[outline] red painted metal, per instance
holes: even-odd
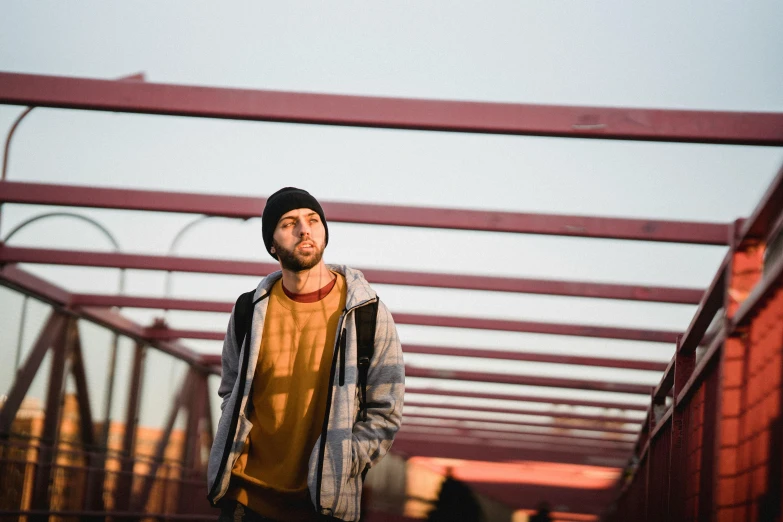
[[[469,429],[456,425],[440,426],[436,427],[429,423],[417,424],[418,419],[412,419],[410,424],[406,425],[406,429],[398,435],[404,438],[428,437],[431,441],[442,437],[455,437],[463,444],[471,444],[480,446],[487,442],[497,445],[515,448],[525,444],[544,444],[549,449],[583,452],[588,453],[617,452],[630,457],[633,448],[633,444],[622,439],[610,438],[591,437],[569,433],[545,433],[530,431],[502,431],[475,429]]]
[[[604,423],[625,424],[629,424],[633,425],[641,423],[644,419],[636,419],[619,416],[578,414],[566,411],[547,411],[528,409],[522,409],[491,407],[471,405],[467,406],[451,404],[445,404],[423,399],[406,397],[405,402],[406,408],[412,406],[434,408],[441,410],[453,410],[478,412],[527,415],[534,416],[538,416],[556,419],[574,419],[599,422]]]
[[[532,461],[570,463],[576,464],[622,466],[628,456],[620,453],[612,453],[605,455],[598,453],[586,454],[579,451],[559,451],[547,450],[541,447],[531,448],[520,447],[516,448],[486,445],[479,446],[472,444],[460,444],[458,440],[434,440],[423,437],[410,437],[400,434],[392,449],[394,453],[408,457],[421,456],[479,461],[494,461],[498,462],[517,461]]]
[[[420,325],[442,327],[505,331],[524,333],[533,333],[585,337],[592,337],[664,343],[674,342],[679,334],[674,332],[655,330],[631,329],[599,326],[504,320],[400,313],[394,313],[395,324]],[[214,331],[192,330],[151,327],[144,330],[144,336],[149,339],[162,340],[182,339],[223,340],[225,336],[225,331]]]
[[[75,325],[70,317],[52,345],[52,358],[44,414],[43,428],[41,434],[42,443],[38,451],[36,470],[33,483],[32,501],[31,505],[39,509],[48,510],[50,505],[49,487],[51,480],[56,450],[55,443],[58,439],[62,408],[62,399],[67,371],[69,340],[70,332]]]
[[[24,363],[16,372],[15,379],[8,393],[2,409],[0,409],[0,438],[9,434],[12,423],[26,394],[33,381],[48,350],[61,335],[66,323],[66,317],[53,311],[50,315],[40,332],[38,337]]]
[[[140,486],[131,502],[131,509],[136,512],[143,512],[149,499],[155,476],[162,461],[177,418],[180,411],[186,403],[189,397],[193,395],[195,376],[192,368],[186,375],[179,392],[170,407],[166,423],[161,436],[158,442],[150,467],[150,471],[143,479]]]
[[[565,355],[551,355],[536,353],[503,351],[482,349],[452,348],[404,344],[403,349],[404,353],[426,354],[491,359],[508,360],[532,362],[616,368],[652,371],[662,371],[666,364],[650,361],[625,360],[596,357],[596,358]],[[205,365],[221,365],[220,354],[204,354],[199,362]]]
[[[118,510],[125,511],[129,510],[133,483],[133,462],[132,458],[135,452],[135,447],[138,423],[138,419],[143,379],[143,374],[146,357],[146,347],[137,341],[135,346],[126,413],[125,426],[121,451],[121,472],[118,477],[117,484],[114,494],[114,504]]]
[[[482,382],[562,388],[611,392],[649,395],[653,386],[636,384],[555,378],[531,376],[507,375],[495,373],[484,373],[467,371],[438,370],[426,368],[406,367],[406,378],[422,378],[456,380],[461,381]]]
[[[726,271],[730,258],[730,252],[724,259],[698,307],[692,320],[685,332],[679,349],[686,353],[693,353],[696,349],[703,341],[704,335],[718,312],[723,306],[726,281]]]
[[[587,357],[567,355],[552,355],[540,353],[462,348],[441,347],[420,345],[403,344],[403,351],[407,354],[424,354],[506,360],[588,366],[643,370],[650,371],[662,371],[666,369],[666,363],[647,361],[593,357]]]
[[[415,286],[537,294],[689,304],[697,304],[703,292],[697,289],[669,287],[654,287],[561,281],[399,271],[359,268],[371,283]],[[17,263],[36,263],[128,269],[173,271],[260,276],[279,270],[279,265],[272,263],[165,256],[9,247],[0,247],[0,262]],[[110,296],[86,294],[77,297],[74,304],[100,306],[134,306],[138,299],[127,296],[117,296],[117,300],[111,300]],[[200,310],[197,306],[173,299],[168,309]],[[219,306],[206,301],[198,301],[205,306]]]
[[[262,121],[440,131],[589,138],[761,145],[783,145],[783,115],[772,113],[757,113],[532,105],[317,94],[129,82],[11,73],[0,73],[0,103],[78,109]]]
[[[0,280],[4,285],[18,290],[25,294],[49,303],[60,305],[67,303],[70,297],[69,293],[61,288],[13,265],[3,265],[4,261],[0,260]],[[0,245],[0,256],[5,248]]]
[[[517,402],[526,402],[591,407],[605,409],[612,409],[636,411],[647,411],[647,405],[624,402],[595,401],[586,399],[580,399],[549,397],[543,397],[527,395],[517,395],[497,393],[473,392],[466,390],[447,390],[406,383],[406,394],[416,394],[475,399],[502,400]]]
[[[322,205],[329,221],[392,226],[398,226],[596,238],[717,245],[727,245],[729,224],[585,216],[521,213],[471,210],[467,209],[329,202],[323,201]],[[224,196],[169,192],[84,187],[14,182],[0,182],[0,202],[27,204],[54,205],[203,214],[247,219],[260,216],[265,204],[265,198],[241,196]]]
[[[636,329],[601,326],[566,324],[477,318],[398,313],[394,313],[394,319],[396,323],[429,326],[494,330],[527,333],[618,339],[664,343],[675,342],[679,333],[671,331]]]
[[[753,239],[766,241],[781,216],[781,208],[783,208],[783,166],[781,168],[756,207],[739,232],[740,243],[746,240]]]
[[[449,422],[456,422],[460,423],[465,422],[488,423],[496,426],[511,427],[522,426],[558,430],[571,430],[592,431],[604,433],[612,433],[633,435],[638,433],[638,429],[625,428],[613,426],[605,426],[598,422],[571,423],[567,422],[541,422],[541,423],[521,421],[508,419],[498,420],[483,418],[477,418],[466,415],[446,415],[436,416],[424,414],[412,413],[406,413],[404,417],[404,421],[415,419],[428,419]]]

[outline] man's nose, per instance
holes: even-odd
[[[311,231],[310,225],[306,221],[302,221],[301,223],[300,221],[299,231],[299,235],[303,237],[306,236],[310,235]]]

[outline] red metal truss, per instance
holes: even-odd
[[[438,379],[520,385],[578,389],[611,392],[649,395],[654,386],[626,383],[568,379],[544,377],[515,375],[435,369],[406,366],[406,378],[418,377],[423,378]],[[202,364],[209,365],[217,367],[220,363],[220,355],[204,355],[201,359]],[[560,402],[557,400],[551,399],[546,402]],[[152,329],[148,329],[148,337],[150,334]]]
[[[506,331],[513,332],[603,338],[663,343],[674,343],[679,333],[672,331],[653,330],[586,325],[567,324],[527,321],[507,320],[433,315],[394,313],[394,319],[397,323],[414,325]]]
[[[727,245],[729,225],[720,223],[687,222],[643,219],[520,213],[461,209],[330,202],[321,202],[329,221],[380,225],[531,234],[718,245]],[[209,195],[186,193],[100,188],[13,182],[0,182],[0,202],[170,212],[191,213],[247,219],[261,216],[266,200],[260,197]]]
[[[433,437],[415,437],[400,433],[393,446],[393,452],[407,457],[422,456],[480,461],[494,461],[498,462],[515,461],[538,461],[596,465],[622,466],[627,461],[628,453],[612,452],[603,452],[588,453],[577,451],[556,451],[536,446],[532,448],[523,446],[515,448],[504,446],[494,446],[486,444],[478,445],[469,443],[465,444],[453,439],[441,440],[441,435],[433,441]]]
[[[168,354],[209,371],[215,371],[213,367],[204,366],[201,362],[201,355],[176,342],[152,339],[145,335],[145,328],[115,312],[106,308],[84,307],[77,309],[71,309],[69,313],[74,313],[78,316],[101,325],[111,330],[135,340],[140,340]],[[11,264],[0,267],[0,281],[5,285],[42,300],[60,308],[69,306],[71,297],[68,292]]]
[[[683,304],[697,304],[704,292],[698,289],[670,287],[657,287],[569,281],[541,280],[518,278],[386,270],[359,268],[371,283],[458,289],[510,292],[596,298],[631,300]],[[271,263],[184,257],[64,250],[0,246],[0,262],[15,263],[36,263],[77,266],[189,272],[235,275],[260,276],[279,270],[279,265]],[[85,303],[92,299],[91,305],[100,306],[98,296],[83,296]],[[167,309],[180,309],[175,306],[168,306]]]
[[[668,364],[656,362],[626,359],[617,359],[598,357],[588,357],[568,355],[552,355],[541,353],[462,348],[443,347],[405,344],[404,349],[405,354],[422,354],[508,360],[586,366],[604,367],[653,371],[664,371]]]
[[[496,430],[477,427],[469,428],[458,423],[434,425],[431,419],[414,419],[398,434],[413,437],[434,435],[446,437],[458,437],[462,444],[476,444],[476,439],[491,442],[499,446],[505,445],[513,447],[517,444],[546,444],[553,449],[562,449],[585,452],[617,451],[626,454],[634,449],[634,443],[620,435],[604,435],[591,436],[564,430],[556,432],[530,431],[516,428],[510,431],[504,430]]]
[[[405,404],[406,408],[410,406],[429,408],[433,408],[443,410],[455,410],[468,412],[477,412],[524,415],[545,417],[556,419],[571,419],[593,421],[604,423],[623,424],[638,424],[645,421],[645,419],[635,419],[617,415],[592,415],[578,414],[566,411],[546,411],[530,409],[502,408],[470,405],[466,406],[451,404],[445,404],[430,400],[425,400],[417,398],[405,398]]]
[[[397,324],[418,325],[439,327],[462,328],[557,335],[602,338],[663,343],[674,343],[679,333],[671,331],[620,328],[614,327],[506,320],[418,314],[394,313],[394,319]],[[222,341],[225,337],[225,331],[190,330],[155,327],[146,329],[145,334],[151,339],[194,339]],[[147,300],[142,303],[150,305],[155,301]],[[145,308],[166,308],[155,306],[141,306]]]
[[[470,391],[462,389],[458,390],[439,389],[435,387],[418,385],[414,383],[406,383],[406,394],[416,394],[452,397],[456,399],[475,399],[498,400],[514,402],[524,402],[554,404],[578,407],[588,407],[612,410],[645,411],[649,408],[649,403],[642,404],[626,402],[594,401],[596,400],[538,396],[481,392]]]
[[[461,423],[466,422],[483,423],[492,424],[493,426],[506,428],[527,427],[557,430],[574,430],[591,432],[612,433],[624,435],[633,435],[638,434],[638,429],[619,427],[615,425],[607,425],[597,422],[579,422],[578,424],[566,422],[534,422],[505,419],[499,420],[472,417],[467,415],[454,415],[454,416],[405,413],[403,418],[403,422],[416,419],[436,420],[446,422]]]
[[[783,115],[775,113],[754,113],[535,105],[316,94],[117,81],[11,73],[0,73],[0,103],[33,106],[245,120],[420,130],[590,138],[758,145],[783,145]]]
[[[467,371],[446,370],[412,367],[406,367],[406,378],[422,378],[506,384],[574,389],[621,393],[650,395],[654,387],[649,385],[626,383],[545,377],[516,375]]]
[[[406,344],[402,346],[405,354],[421,354],[471,357],[476,358],[533,362],[615,368],[655,371],[663,371],[667,364],[648,361],[643,361],[597,357],[584,357],[565,355],[553,355],[525,352],[517,352],[482,349],[451,348]],[[220,354],[204,355],[202,362],[206,364],[220,365]]]

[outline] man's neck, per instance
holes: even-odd
[[[283,268],[282,271],[282,283],[287,291],[294,294],[304,294],[318,291],[329,283],[335,277],[322,260],[320,263],[311,269],[299,272],[293,272]]]

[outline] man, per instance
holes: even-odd
[[[268,198],[262,217],[262,236],[268,252],[280,263],[281,270],[263,278],[252,296],[252,321],[245,340],[237,344],[236,329],[240,299],[231,314],[222,354],[222,378],[218,392],[223,400],[221,417],[209,459],[208,496],[213,505],[221,507],[220,521],[355,521],[359,519],[362,484],[366,471],[386,454],[401,423],[404,388],[404,368],[399,339],[391,315],[359,271],[342,266],[327,266],[321,257],[329,239],[327,223],[321,205],[305,190],[286,186]],[[358,382],[362,372],[357,365],[358,339],[366,330],[355,316],[377,305],[372,356],[366,371],[366,398]]]

